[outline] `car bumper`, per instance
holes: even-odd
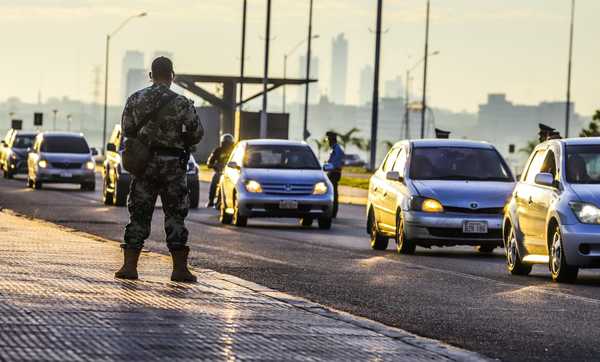
[[[7,163],[7,169],[13,174],[25,174],[28,172],[27,161],[18,159],[16,160],[8,160]]]
[[[37,181],[48,183],[72,183],[76,184],[83,183],[91,183],[95,182],[95,173],[93,170],[73,169],[55,169],[50,168],[46,169],[38,169],[35,177]]]
[[[238,201],[239,211],[241,215],[251,217],[287,217],[291,218],[312,217],[316,218],[325,217],[331,217],[333,208],[333,194],[319,195],[293,195],[295,196],[283,195],[253,194],[245,192],[239,194]],[[287,209],[279,207],[282,201],[288,201],[297,202],[297,209]]]
[[[572,266],[594,268],[600,268],[600,225],[583,224],[579,223],[575,224],[562,226],[562,231],[563,245],[567,264]]]
[[[427,246],[435,245],[439,246],[462,245],[480,245],[503,246],[502,233],[502,215],[478,214],[444,213],[437,214],[412,211],[404,212],[405,230],[407,238],[416,242],[420,245]],[[463,224],[467,221],[483,221],[487,222],[488,228],[488,233],[484,234],[472,234],[463,232]]]

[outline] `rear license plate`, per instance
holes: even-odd
[[[488,225],[486,221],[465,221],[463,224],[463,233],[468,234],[484,234],[488,233]]]
[[[283,200],[285,201],[280,201],[279,206],[280,209],[298,209],[298,202],[296,201],[291,201]]]
[[[68,172],[61,172],[60,175],[61,177],[66,178],[70,178],[72,177],[72,173]]]

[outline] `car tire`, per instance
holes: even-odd
[[[331,228],[333,219],[330,217],[322,217],[318,219],[318,223],[319,229],[324,230],[330,230]]]
[[[91,183],[82,183],[80,186],[82,191],[95,191],[95,182]]]
[[[226,201],[224,196],[221,192],[221,201],[219,207],[219,212],[220,210],[219,216],[219,220],[222,224],[227,225],[231,224],[232,222],[232,215],[228,214],[226,211]]]
[[[248,218],[247,216],[243,216],[239,214],[239,208],[237,202],[236,196],[234,194],[234,201],[233,199],[234,207],[234,212],[232,218],[232,224],[238,227],[243,227],[247,226]]]
[[[552,280],[556,282],[574,282],[577,278],[579,268],[577,267],[571,266],[566,263],[566,258],[563,246],[562,237],[559,226],[556,226],[553,232],[550,247],[550,254],[549,267],[551,272]]]
[[[416,244],[411,240],[407,238],[406,233],[404,226],[404,219],[401,213],[398,213],[396,220],[396,228],[395,237],[396,249],[399,254],[408,254],[406,255],[414,254],[416,249]]]
[[[36,181],[33,182],[33,188],[37,190],[38,190],[42,189],[43,185],[42,182],[36,180]]]
[[[33,182],[29,177],[28,175],[27,177],[27,187],[29,188],[33,188],[34,186]]]
[[[481,245],[477,247],[477,251],[480,253],[484,254],[488,254],[492,253],[495,248],[495,247],[487,245]]]
[[[516,236],[516,232],[513,225],[511,224],[509,233],[505,238],[505,251],[507,264],[507,268],[510,273],[514,275],[529,275],[532,269],[532,265],[524,263],[522,260],[519,252],[518,243]]]
[[[369,212],[369,220],[368,220],[370,232],[370,242],[372,250],[386,250],[389,242],[389,238],[384,235],[380,234],[377,227],[377,223],[375,219],[373,211]]]
[[[113,205],[114,201],[113,198],[114,194],[108,191],[109,173],[107,172],[105,177],[105,181],[103,182],[102,199],[104,205],[109,206]]]
[[[115,207],[116,206],[122,207],[126,205],[127,201],[128,191],[128,187],[125,187],[124,182],[121,181],[117,178],[115,181],[114,194],[113,199]]]
[[[304,217],[300,219],[300,223],[302,227],[306,228],[310,228],[312,226],[314,219],[311,217]]]
[[[10,179],[11,179],[15,176],[14,175],[11,171],[7,170],[3,172],[5,173],[4,174],[5,178]]]
[[[195,209],[199,208],[200,195],[199,197],[200,189],[199,182],[194,182],[190,185],[188,185],[189,189],[189,200],[190,208]]]

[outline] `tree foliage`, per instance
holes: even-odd
[[[587,128],[582,130],[579,135],[581,137],[600,137],[600,110],[598,110],[593,117],[592,122],[591,121]]]

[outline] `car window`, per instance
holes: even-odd
[[[59,136],[45,137],[41,146],[41,152],[54,153],[68,153],[81,154],[90,153],[89,148],[85,139],[80,137]]]
[[[396,160],[397,156],[400,151],[400,148],[393,148],[388,154],[382,165],[382,171],[387,172],[391,171],[394,163]]]
[[[401,150],[392,168],[393,171],[395,171],[399,172],[400,176],[403,177],[405,176],[405,168],[407,160],[407,153],[406,148],[401,148]]]
[[[544,162],[545,150],[538,150],[532,159],[528,167],[526,176],[525,177],[525,182],[532,184],[534,184],[535,178],[536,175],[541,172],[542,166]]]
[[[33,143],[34,143],[35,137],[34,135],[17,135],[13,141],[12,143],[12,147],[19,149],[26,149],[30,147],[32,147]]]
[[[556,165],[555,156],[554,152],[550,150],[547,153],[541,168],[540,172],[552,174],[555,179],[557,174],[557,169]]]
[[[243,157],[244,152],[245,148],[243,144],[238,144],[232,152],[231,157],[230,155],[230,160],[237,163],[237,164],[241,166],[242,165]]]
[[[246,151],[243,162],[243,166],[247,168],[272,169],[312,169],[316,170],[321,168],[319,163],[309,146],[283,145],[248,145]]]
[[[600,184],[600,145],[583,145],[579,146],[566,146],[566,153],[567,157],[566,164],[566,178],[568,182],[580,184]]]

